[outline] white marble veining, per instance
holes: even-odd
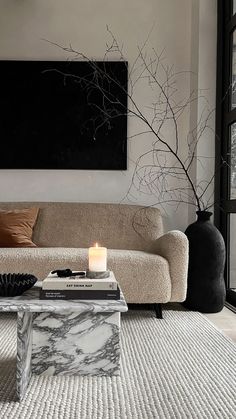
[[[20,401],[24,395],[31,377],[31,362],[32,340],[32,326],[33,314],[25,312],[17,312],[17,355],[16,378],[16,383],[17,395]]]
[[[0,297],[0,312],[17,311],[17,369],[16,373],[17,383],[17,394],[19,401],[23,398],[32,373],[40,375],[72,375],[76,374],[89,375],[119,375],[120,347],[119,341],[120,333],[120,313],[128,310],[122,291],[120,300],[39,300],[39,293],[42,283],[37,283],[33,288],[26,292],[22,296],[9,298]]]
[[[93,312],[76,313],[70,312],[56,313],[44,313],[36,314],[33,325],[32,367],[32,373],[39,375],[70,375],[74,374],[93,375],[115,375],[119,373],[119,366],[120,354],[119,343],[120,321],[120,313],[97,313],[95,316]]]
[[[90,311],[94,313],[103,312],[123,312],[127,311],[127,306],[122,291],[120,300],[39,300],[39,293],[41,286],[41,282],[37,282],[35,286],[20,296],[14,297],[0,297],[0,312],[18,311],[31,312],[56,312],[60,313],[63,311],[69,311],[79,312]]]

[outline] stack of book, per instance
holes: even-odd
[[[110,277],[103,279],[89,279],[84,276],[74,276],[62,278],[59,277],[55,274],[50,273],[46,279],[42,281],[42,288],[40,294],[40,299],[62,299],[69,300],[67,299],[94,300],[116,300],[120,299],[120,290],[117,282],[113,273],[110,271]]]

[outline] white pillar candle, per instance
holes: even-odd
[[[90,247],[89,250],[89,271],[98,272],[103,272],[107,270],[107,248],[103,247],[99,247],[97,243],[94,247]]]

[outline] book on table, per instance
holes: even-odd
[[[55,274],[50,273],[47,278],[44,279],[42,283],[42,288],[40,294],[40,299],[85,299],[89,300],[94,299],[102,299],[106,300],[111,299],[120,299],[120,290],[117,282],[113,273],[114,272],[110,272],[109,278],[99,279],[89,279],[84,276],[76,275],[69,277],[60,278]]]

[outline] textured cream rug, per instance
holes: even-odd
[[[186,419],[216,419],[220,418],[229,419],[236,417],[236,346],[201,315],[197,313],[183,311],[165,310],[163,320],[156,319],[151,311],[130,311],[123,315],[122,330],[122,346],[121,377],[108,378],[102,377],[32,377],[25,399],[21,403],[14,401],[15,387],[15,319],[13,315],[0,314],[0,418],[7,419],[58,419],[150,419]]]

